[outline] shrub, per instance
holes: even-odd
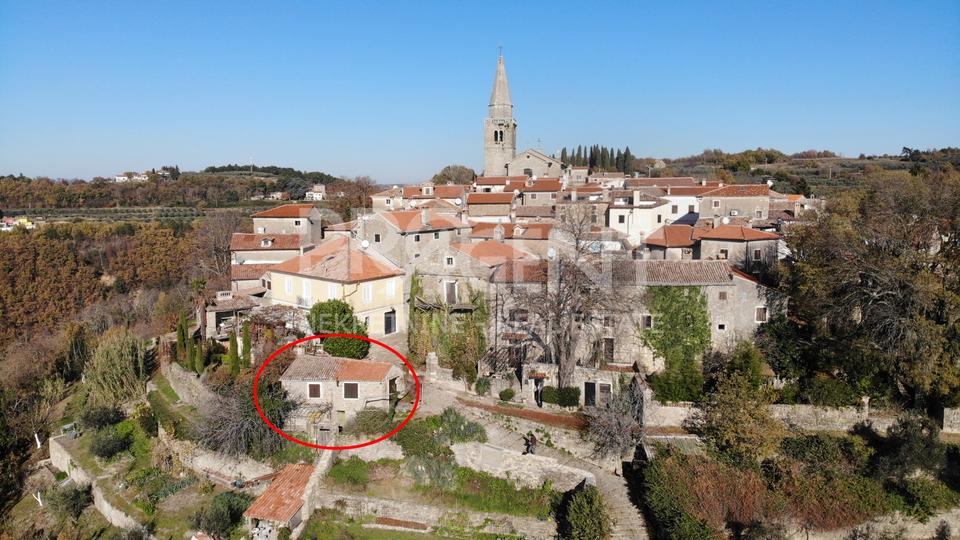
[[[127,450],[130,446],[130,441],[110,429],[105,429],[95,434],[91,441],[89,449],[91,453],[95,456],[105,460],[109,460],[119,453]]]
[[[568,538],[572,540],[603,540],[609,537],[612,531],[608,509],[599,490],[594,486],[587,487],[573,495],[563,512],[558,528],[564,538]]]
[[[69,519],[75,522],[85,508],[93,502],[89,486],[79,486],[74,485],[70,486],[56,488],[46,495],[47,502],[53,512],[61,519]]]
[[[290,540],[292,532],[289,528],[285,527],[281,527],[278,531],[278,540]]]
[[[107,406],[93,407],[83,410],[80,414],[78,420],[83,428],[88,429],[99,430],[118,423],[124,420],[124,414],[119,408]]]
[[[488,394],[490,390],[491,384],[490,379],[485,377],[481,377],[476,380],[475,386],[475,390],[478,396],[484,396]]]
[[[404,428],[394,435],[393,440],[400,446],[404,456],[408,458],[416,456],[438,456],[450,453],[450,450],[440,443],[434,436],[434,429],[427,425],[425,420],[409,422]]]
[[[500,399],[507,402],[511,401],[515,397],[516,393],[513,388],[509,388],[502,390],[499,394]]]
[[[390,411],[379,409],[363,409],[356,414],[351,425],[346,430],[348,433],[369,436],[381,436],[393,430],[395,426],[393,415]]]
[[[55,479],[57,482],[61,482],[67,478],[68,477],[68,473],[63,471],[60,471],[55,474]]]
[[[810,404],[821,406],[835,407],[848,406],[857,404],[858,400],[857,394],[853,387],[843,381],[835,379],[818,379],[812,380],[805,393],[806,397]]]
[[[580,388],[576,387],[562,387],[558,389],[557,404],[563,407],[575,407],[579,406],[580,400]]]
[[[557,388],[550,386],[545,386],[541,392],[541,400],[546,403],[558,404],[559,400],[558,392]]]
[[[468,442],[474,441],[483,443],[487,441],[487,437],[485,429],[482,424],[468,420],[453,407],[449,407],[442,412],[439,418],[439,423],[437,431],[441,434],[439,438],[453,443]]]
[[[158,426],[157,421],[152,412],[150,405],[141,403],[136,405],[134,416],[141,428],[148,437],[156,437],[158,434]]]
[[[363,486],[369,482],[369,464],[356,456],[352,456],[348,461],[338,460],[327,475],[337,482],[351,484],[358,486]]]

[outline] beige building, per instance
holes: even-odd
[[[758,219],[768,219],[770,207],[770,190],[766,184],[754,185],[740,185],[736,184],[718,188],[702,195],[702,200],[700,206],[700,217],[740,217],[747,216]]]
[[[472,221],[479,222],[507,222],[511,221],[511,217],[515,202],[515,194],[511,192],[509,193],[472,193],[467,196],[467,215]]]
[[[413,265],[421,283],[423,301],[434,304],[460,305],[471,303],[470,292],[486,292],[490,276],[495,268],[509,260],[537,260],[534,256],[497,241],[488,240],[476,243],[455,244],[439,249],[416,260]]]
[[[351,305],[357,318],[366,324],[370,337],[379,337],[396,332],[406,331],[407,317],[406,304],[404,300],[405,280],[404,271],[372,250],[365,250],[358,241],[345,238],[336,238],[303,255],[272,267],[262,279],[261,284],[267,291],[265,296],[272,304],[294,306],[307,311],[316,303],[334,299],[342,300]]]
[[[281,206],[262,212],[251,215],[254,227],[254,234],[297,234],[306,235],[306,242],[316,244],[322,240],[321,215],[317,208],[311,204],[292,204]]]
[[[388,259],[397,266],[406,270],[408,264],[423,254],[443,246],[463,241],[463,236],[470,230],[470,225],[453,215],[441,214],[429,209],[409,211],[385,212],[361,217],[352,227],[351,232],[357,240],[368,242],[370,247]]]

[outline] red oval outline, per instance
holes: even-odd
[[[268,426],[283,437],[293,442],[306,446],[319,449],[340,450],[365,447],[388,439],[399,431],[411,420],[419,405],[421,397],[421,384],[415,370],[406,358],[391,347],[379,341],[366,337],[349,334],[323,334],[304,338],[293,342],[279,349],[264,362],[259,369],[253,383],[253,397],[255,406],[259,415]],[[257,389],[260,378],[264,370],[275,357],[287,349],[303,342],[326,337],[350,337],[364,340],[380,345],[396,355],[405,363],[413,377],[416,390],[416,397],[414,405],[406,419],[391,432],[377,439],[361,444],[349,446],[322,446],[304,442],[289,435],[271,423],[265,416],[261,409],[257,395]]]

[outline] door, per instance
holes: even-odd
[[[611,401],[611,384],[599,383],[599,396],[598,403],[600,407],[608,405]]]
[[[384,334],[390,334],[396,332],[396,311],[389,311],[384,314]]]
[[[584,406],[596,406],[596,383],[590,382],[586,382],[584,385]]]
[[[446,304],[451,305],[455,305],[457,302],[457,286],[456,282],[445,282],[445,294]]]
[[[397,378],[393,378],[389,380],[389,393],[391,404],[397,397]]]

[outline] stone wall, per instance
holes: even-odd
[[[428,352],[426,359],[426,373],[424,378],[426,382],[430,382],[432,385],[456,392],[463,392],[467,390],[466,384],[462,381],[454,379],[452,369],[439,367],[439,363],[438,358],[435,352]]]
[[[49,438],[51,464],[58,469],[67,473],[74,482],[79,485],[90,485],[94,506],[112,525],[123,528],[132,528],[140,525],[135,519],[115,507],[106,500],[103,490],[95,482],[88,472],[78,466],[67,449],[61,445],[59,439],[66,435]]]
[[[390,518],[421,523],[433,528],[441,526],[452,527],[475,527],[479,532],[520,535],[529,540],[552,540],[557,534],[555,521],[542,521],[537,518],[508,516],[504,515],[454,509],[402,501],[389,500],[321,489],[318,493],[317,501],[318,507],[338,509],[355,518],[370,516]]]
[[[200,408],[214,398],[213,392],[205,387],[197,375],[187,371],[181,366],[174,362],[165,362],[161,364],[161,372],[170,384],[172,388],[177,394],[181,401],[197,408]]]
[[[189,441],[172,440],[161,426],[158,431],[161,440],[180,460],[184,466],[195,471],[202,476],[209,472],[213,472],[226,478],[234,479],[239,475],[248,480],[269,474],[275,471],[269,466],[246,457],[242,458],[233,458],[226,455],[201,449],[195,444]]]
[[[301,510],[301,519],[305,522],[309,520],[314,510],[320,506],[319,498],[324,490],[323,481],[326,476],[329,472],[336,458],[338,451],[332,450],[322,450],[320,454],[313,464],[314,470],[305,488],[303,497],[304,503]]]
[[[954,408],[944,408],[942,419],[942,431],[946,433],[960,433],[960,409]]]
[[[787,537],[791,540],[846,540],[856,530],[862,533],[868,530],[876,534],[883,532],[902,533],[905,539],[930,539],[936,537],[937,528],[942,521],[947,522],[954,536],[960,529],[960,508],[934,514],[926,523],[919,523],[911,519],[902,517],[898,514],[879,517],[854,527],[849,527],[831,531],[814,531],[808,532],[800,526],[787,527]]]
[[[403,454],[400,446],[389,439],[374,444],[358,448],[345,449],[340,451],[339,457],[345,460],[355,456],[365,461],[375,461],[381,459],[389,459],[398,460],[403,459]],[[341,436],[338,440],[337,445],[342,446],[350,446],[369,442],[370,439],[363,440],[351,437],[347,437]]]
[[[495,445],[474,443],[459,443],[451,445],[458,464],[478,471],[485,472],[497,477],[516,480],[520,486],[538,487],[548,480],[552,483],[553,488],[562,492],[570,491],[586,480],[586,485],[596,485],[595,476],[590,472],[562,465],[553,458],[536,455],[523,455],[520,451],[506,449]]]

